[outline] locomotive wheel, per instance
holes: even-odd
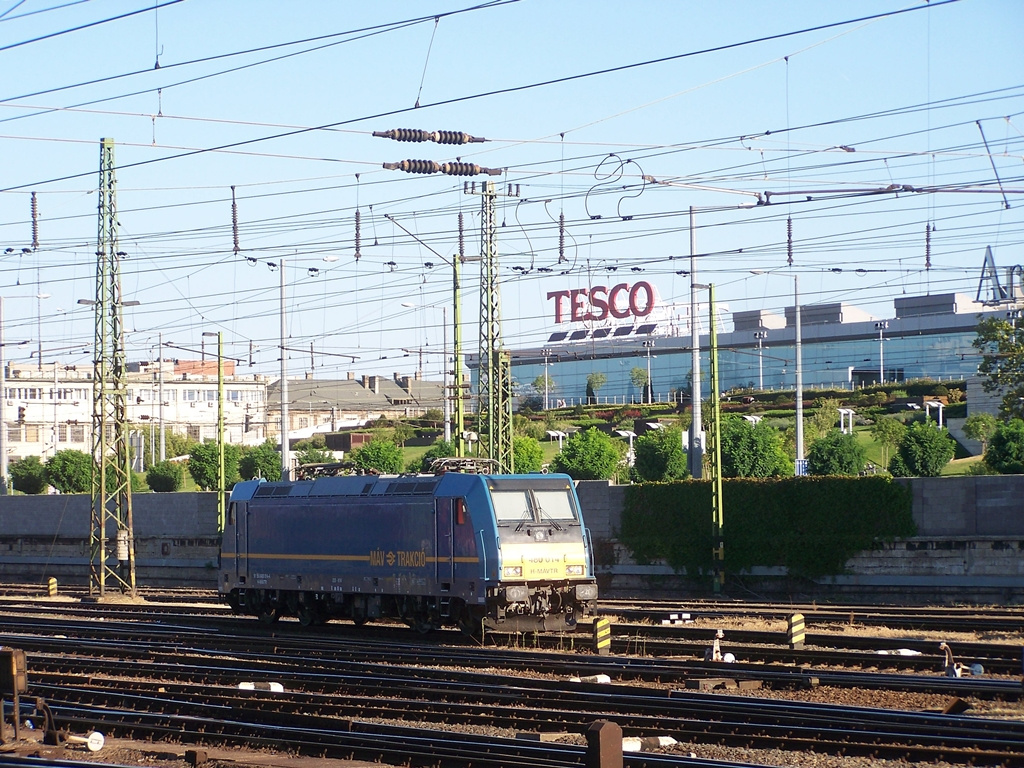
[[[313,607],[302,605],[297,612],[299,622],[302,627],[310,627],[320,623],[318,614]]]
[[[258,614],[258,620],[265,625],[271,625],[277,622],[280,617],[280,612],[276,606],[262,606]]]

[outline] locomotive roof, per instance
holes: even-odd
[[[503,486],[510,488],[518,486],[543,487],[565,486],[573,481],[566,475],[482,475],[455,473],[447,473],[442,475],[346,476],[322,477],[310,480],[268,482],[264,480],[243,481],[236,484],[231,493],[231,501],[259,498],[391,495],[414,496],[433,496],[440,485],[450,486],[448,493],[465,493],[473,485],[481,482],[492,488]]]

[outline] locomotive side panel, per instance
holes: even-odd
[[[263,503],[258,498],[249,504],[248,557],[251,584],[270,589],[407,594],[431,594],[435,588],[434,562],[436,558],[433,502],[428,499],[398,499],[362,498],[343,501],[326,498],[290,499]]]

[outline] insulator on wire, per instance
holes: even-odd
[[[787,264],[792,267],[793,261],[793,247],[792,224],[792,220],[790,216],[787,220]]]
[[[233,251],[236,255],[240,252],[238,225],[238,221],[237,206],[235,192],[235,186],[231,185],[232,203],[232,221],[233,243]]]
[[[425,174],[436,173],[440,171],[440,165],[434,161],[426,160],[406,160],[394,163],[384,163],[382,168],[390,170],[400,170],[404,172]]]
[[[458,145],[470,143],[481,143],[487,140],[481,137],[476,137],[464,132],[439,130],[435,131],[427,131],[419,129],[393,129],[386,131],[374,131],[372,136],[407,142],[433,142],[441,144],[449,144]]]
[[[925,241],[925,269],[930,271],[931,265],[930,251],[931,249],[931,228],[930,224],[926,224]]]
[[[361,213],[358,208],[355,213],[354,242],[354,257],[357,262],[361,257],[361,253],[360,249],[361,245]]]
[[[32,231],[32,249],[37,250],[39,246],[38,229],[38,208],[36,192],[31,192],[31,209]]]
[[[383,168],[390,170],[399,170],[409,173],[429,174],[438,172],[455,176],[472,176],[480,174],[495,176],[502,174],[501,169],[484,168],[474,164],[458,162],[439,163],[429,160],[405,160],[394,163],[384,163]]]
[[[464,259],[464,221],[463,214],[461,211],[458,215],[458,252],[460,261]]]
[[[565,252],[565,220],[564,211],[559,214],[559,243],[558,247],[559,251],[558,263],[562,263],[566,261]]]

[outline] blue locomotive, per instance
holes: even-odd
[[[421,631],[452,624],[476,635],[484,629],[519,631],[572,629],[579,617],[592,613],[597,597],[591,541],[586,530],[572,479],[565,475],[492,475],[449,472],[438,475],[392,476],[335,476],[289,482],[246,481],[235,485],[229,500],[221,552],[219,590],[236,613],[255,615],[268,624],[283,616],[296,616],[303,625],[319,624],[334,618],[347,618],[359,624],[374,618],[396,618]]]

